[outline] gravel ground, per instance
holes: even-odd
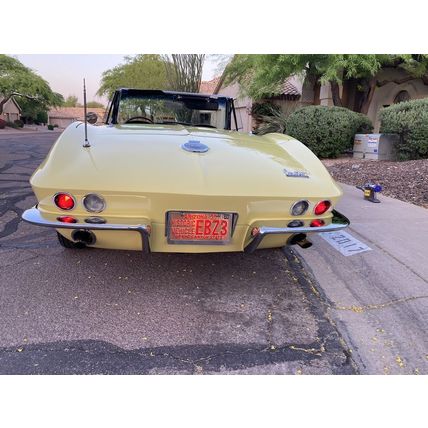
[[[383,188],[382,194],[407,202],[427,208],[428,208],[428,159],[408,161],[404,162],[358,160],[353,159],[340,158],[332,160],[328,159],[323,162],[335,180],[351,185],[362,185],[368,181],[380,184]]]

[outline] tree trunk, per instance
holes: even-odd
[[[321,86],[318,80],[319,79],[316,79],[313,88],[314,93],[314,97],[313,101],[314,105],[319,105],[320,103],[320,90]]]
[[[342,101],[340,97],[340,90],[339,85],[338,83],[334,81],[330,81],[330,83],[332,95],[333,102],[335,106],[341,107],[343,106]]]
[[[376,87],[376,83],[377,81],[375,77],[372,77],[369,81],[367,85],[367,88],[362,98],[361,108],[359,112],[367,115],[370,105],[372,101],[373,97]]]

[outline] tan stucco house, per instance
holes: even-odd
[[[379,112],[381,108],[403,101],[428,97],[428,77],[416,78],[410,75],[404,69],[389,67],[385,67],[376,74],[376,86],[371,98],[367,114],[374,126],[374,132],[378,132],[380,127]],[[313,85],[301,78],[293,76],[285,80],[282,89],[282,93],[278,96],[261,101],[268,101],[281,106],[282,111],[290,112],[300,105],[318,105],[334,106],[330,85],[322,85],[318,94],[314,94]],[[251,132],[255,124],[251,115],[253,100],[240,94],[239,84],[225,85],[223,76],[204,83],[204,88],[213,88],[209,83],[215,81],[216,86],[211,93],[218,93],[234,97],[236,108],[242,122],[240,129],[244,132]],[[351,81],[347,81],[344,86],[340,85],[340,93],[344,107],[356,110],[356,105],[358,101],[358,92],[355,84]]]
[[[19,120],[21,117],[21,108],[15,99],[12,96],[4,105],[2,114],[0,114],[0,119],[2,119],[9,122],[14,122],[15,120]],[[2,99],[0,96],[0,100]]]
[[[56,125],[60,128],[65,128],[72,123],[76,121],[83,121],[84,117],[84,107],[60,107],[52,109],[48,112],[48,124],[52,125]],[[105,113],[105,109],[101,108],[88,108],[87,111],[96,113],[98,117],[97,124],[100,124],[103,120]]]
[[[234,83],[229,85],[224,85],[224,76],[220,76],[208,81],[201,82],[200,92],[208,94],[220,94],[234,98],[234,103],[237,116],[238,127],[239,131],[248,133],[252,131],[255,125],[254,119],[252,116],[252,109],[255,102],[251,98],[244,96],[240,93],[240,87],[238,83]],[[302,105],[301,96],[301,84],[298,79],[292,77],[283,82],[281,94],[275,97],[269,98],[269,102],[280,106],[284,111],[288,109],[294,109]],[[232,121],[232,128],[236,127],[234,121]]]

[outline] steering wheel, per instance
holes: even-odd
[[[131,123],[135,120],[136,121],[141,121],[153,124],[154,123],[153,120],[147,117],[143,116],[135,116],[130,118],[124,123]]]

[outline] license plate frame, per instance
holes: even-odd
[[[176,210],[166,212],[166,224],[165,233],[168,244],[179,245],[225,245],[229,244],[232,238],[237,219],[237,214],[228,212],[200,211]],[[203,235],[197,235],[196,232],[197,225],[195,223],[191,226],[182,226],[183,229],[185,227],[194,229],[196,233],[183,233],[184,239],[177,239],[177,231],[173,229],[181,226],[171,224],[173,220],[178,217],[185,218],[186,215],[195,217],[189,220],[196,223],[196,220],[227,220],[227,232],[224,239],[205,239]],[[201,236],[201,238],[191,239],[190,236]],[[198,230],[201,231],[201,225]],[[212,233],[210,236],[213,237]]]

